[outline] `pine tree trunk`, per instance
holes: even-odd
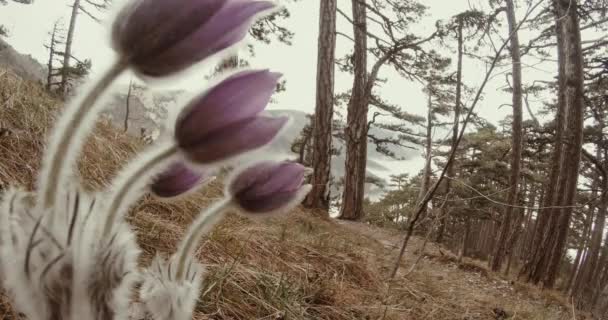
[[[130,80],[128,91],[126,98],[125,112],[125,116],[124,120],[123,127],[125,133],[128,132],[129,127],[130,107],[130,102],[132,93],[133,85],[133,80]]]
[[[468,242],[470,235],[471,227],[471,223],[469,218],[466,218],[464,222],[465,225],[461,244],[460,251],[459,249],[458,263],[461,263],[463,258],[467,256],[468,256]]]
[[[51,90],[53,75],[54,66],[53,64],[56,51],[55,47],[56,41],[56,37],[58,29],[58,23],[57,21],[54,25],[53,30],[51,35],[51,39],[49,47],[49,59],[47,65],[47,79],[46,88],[49,92]]]
[[[559,198],[557,191],[558,185],[558,181],[560,181],[562,170],[563,146],[566,117],[567,112],[564,95],[563,77],[559,77],[558,82],[558,95],[556,119],[556,131],[548,183],[545,187],[544,196],[542,203],[542,207],[536,220],[535,232],[529,256],[521,274],[525,276],[527,281],[536,284],[540,282],[548,259],[547,255],[551,249],[550,239],[552,234],[555,230],[556,218],[556,210],[553,206]],[[557,45],[558,57],[558,75],[564,75],[564,51],[562,46]],[[555,28],[558,41],[561,36],[561,22],[557,19]]]
[[[364,194],[367,153],[367,133],[368,129],[367,118],[369,97],[367,93],[367,35],[366,6],[365,1],[353,0],[352,3],[355,39],[354,62],[354,80],[351,98],[348,105],[347,125],[345,129],[346,145],[346,153],[344,185],[340,218],[348,220],[356,220],[362,217],[363,213],[362,207]]]
[[[529,243],[533,235],[534,226],[533,225],[533,214],[534,210],[531,208],[535,207],[538,190],[537,189],[537,185],[531,182],[530,188],[531,192],[530,190],[531,195],[529,197],[529,202],[527,203],[530,208],[527,209],[526,212],[524,231],[524,236],[521,242],[520,250],[518,258],[523,261],[527,256],[527,251]]]
[[[519,247],[518,241],[522,232],[522,225],[524,221],[524,212],[523,208],[514,208],[515,218],[513,222],[512,221],[511,231],[507,239],[506,248],[506,256],[508,260],[508,264],[504,275],[508,275],[510,271],[512,260],[514,258],[517,256],[516,252]],[[522,190],[522,197],[524,198],[527,196],[528,188],[526,184],[524,183],[521,188]]]
[[[514,206],[518,204],[518,189],[520,177],[520,168],[522,148],[522,111],[523,107],[522,92],[522,76],[520,46],[517,29],[517,24],[513,0],[506,0],[510,39],[510,53],[512,61],[512,71],[513,85],[512,102],[513,106],[512,139],[511,171],[509,180],[510,188],[507,199],[507,203],[511,206],[506,207],[504,217],[491,264],[491,269],[494,271],[500,270],[509,245],[514,243],[516,239],[509,239],[512,233],[515,237],[517,233],[511,231],[514,210]]]
[[[458,46],[457,61],[456,88],[454,110],[454,121],[452,129],[452,146],[455,146],[459,135],[460,113],[462,89],[463,67],[464,43],[463,34],[464,22],[460,16],[458,20],[457,35]],[[442,217],[440,219],[436,239],[436,243],[442,243],[445,231],[445,228],[447,217],[446,211],[441,212]],[[448,198],[451,187],[451,180],[446,178],[444,186],[444,195]],[[454,178],[454,166],[453,161],[448,163],[448,167],[446,173],[449,178]]]
[[[606,213],[608,206],[608,186],[606,182],[603,182],[601,200],[601,204],[596,216],[591,233],[587,258],[582,266],[576,281],[576,285],[573,289],[572,296],[576,298],[579,307],[587,310],[594,306],[591,304],[597,287],[597,272],[603,235],[606,221]]]
[[[564,79],[560,84],[560,89],[564,89],[564,101],[568,111],[566,137],[567,141],[565,145],[563,172],[566,177],[564,185],[560,185],[561,192],[559,205],[563,207],[559,211],[556,233],[552,233],[555,237],[550,259],[545,273],[544,282],[545,287],[553,287],[557,278],[562,258],[566,250],[566,242],[570,225],[570,221],[576,194],[583,141],[584,101],[583,100],[584,88],[583,61],[580,29],[578,17],[578,2],[569,0],[554,0],[558,15],[556,19],[561,26],[561,37],[558,37],[558,46],[564,46],[564,73],[560,75]]]
[[[596,288],[594,294],[594,296],[592,300],[594,305],[596,305],[599,297],[605,286],[608,281],[608,236],[604,240],[602,247],[600,251],[600,256],[597,267],[594,273],[599,281],[596,281]]]
[[[68,92],[69,79],[70,71],[70,64],[73,40],[76,26],[77,18],[80,9],[80,0],[74,0],[70,19],[70,23],[68,28],[68,32],[65,44],[64,56],[61,77],[60,89],[62,94],[66,96]]]
[[[572,286],[576,287],[575,280],[581,279],[579,275],[582,267],[584,264],[585,251],[587,246],[587,239],[589,235],[589,230],[592,220],[593,215],[593,211],[590,211],[586,220],[584,223],[582,234],[582,239],[577,250],[577,254],[573,263],[573,268],[565,288],[563,292],[568,293],[572,287],[572,291],[577,290]]]
[[[318,50],[316,104],[314,120],[313,141],[313,166],[314,170],[311,181],[313,187],[305,202],[306,206],[310,208],[320,209],[324,212],[324,216],[328,216],[330,193],[331,159],[332,137],[332,125],[334,98],[334,74],[336,35],[336,0],[322,0],[320,7],[320,21],[318,43]]]
[[[430,186],[431,171],[432,155],[432,141],[433,121],[432,98],[432,94],[429,87],[428,99],[427,122],[426,132],[425,153],[425,163],[423,171],[423,175],[420,186],[420,191],[417,199],[417,203],[422,202]],[[422,210],[424,210],[423,214],[427,211],[428,205]]]

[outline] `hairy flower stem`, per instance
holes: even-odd
[[[196,246],[204,234],[208,233],[211,229],[223,216],[225,212],[230,206],[232,200],[229,198],[225,198],[200,214],[197,218],[191,225],[186,235],[180,244],[178,251],[176,253],[177,262],[176,277],[177,280],[184,280],[186,267],[190,263],[189,259],[194,253]]]
[[[108,200],[109,206],[105,216],[107,217],[102,234],[104,237],[109,235],[116,220],[119,212],[121,212],[127,204],[130,195],[137,189],[146,185],[154,174],[158,172],[158,169],[162,168],[169,163],[169,161],[177,155],[178,149],[176,145],[172,143],[167,143],[156,148],[150,151],[152,157],[145,153],[143,159],[135,159],[132,163],[136,166],[134,170],[129,170],[129,168],[116,178],[117,183],[113,187],[114,190]]]
[[[112,84],[127,68],[128,64],[123,60],[118,60],[107,70],[97,82],[76,101],[68,106],[53,135],[46,153],[47,157],[43,163],[43,168],[39,179],[40,187],[41,205],[44,209],[53,207],[57,197],[57,193],[71,176],[66,171],[73,168],[87,133],[90,129],[95,120],[97,102]],[[53,217],[51,217],[51,223],[53,223]]]

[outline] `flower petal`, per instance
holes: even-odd
[[[190,144],[204,135],[217,130],[228,125],[252,118],[262,111],[268,103],[276,87],[277,82],[281,75],[267,70],[258,70],[254,71],[244,71],[233,75],[222,81],[200,97],[194,99],[181,113],[176,124],[176,134],[177,140],[184,144]]]
[[[178,139],[178,143],[180,147],[190,160],[203,164],[208,164],[217,162],[231,158],[239,154],[259,148],[271,142],[288,121],[287,117],[274,118],[261,116],[257,116],[212,132],[196,141],[189,139],[185,142]]]
[[[280,165],[273,167],[271,174],[263,181],[261,180],[257,182],[255,188],[251,188],[245,189],[240,192],[242,196],[250,198],[263,197],[274,194],[278,192],[290,192],[299,189],[303,183],[305,172],[305,167],[298,163],[292,162],[282,162]],[[252,171],[251,174],[255,174]]]
[[[211,17],[219,12],[221,8],[227,4],[227,0],[174,0],[170,1],[158,0],[139,0],[127,5],[119,14],[114,23],[112,29],[114,45],[117,50],[140,64],[147,64],[143,62],[158,53],[166,50],[173,45],[194,33],[209,21]]]
[[[158,69],[183,69],[182,64],[191,64],[223,50],[242,40],[251,26],[253,17],[257,14],[275,7],[272,2],[264,1],[244,1],[230,1],[224,6],[203,26],[179,42],[156,55],[154,60],[163,64],[154,67]]]
[[[166,198],[174,197],[182,194],[192,189],[201,183],[205,177],[205,174],[193,170],[189,168],[182,162],[176,162],[164,172],[158,176],[150,187],[152,192],[159,197]]]

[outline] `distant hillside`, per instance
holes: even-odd
[[[45,81],[47,72],[45,67],[31,56],[19,53],[11,46],[7,42],[0,38],[0,67],[8,68],[24,79],[39,82]]]

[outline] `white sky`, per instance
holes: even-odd
[[[288,90],[277,97],[277,103],[270,108],[279,109],[295,109],[309,113],[314,111],[319,0],[301,0],[287,5],[291,12],[291,17],[285,25],[296,34],[292,46],[287,46],[280,44],[264,45],[256,44],[256,57],[251,60],[252,66],[268,68],[284,73]],[[47,52],[43,45],[49,38],[48,34],[56,20],[63,17],[66,24],[69,18],[71,0],[36,0],[35,4],[31,5],[10,4],[0,8],[0,20],[10,31],[9,43],[22,53],[30,54],[43,63],[47,60]],[[82,59],[89,58],[93,60],[93,73],[98,72],[110,63],[114,55],[109,46],[106,28],[93,21],[84,15],[80,15],[76,32],[74,55]],[[401,105],[407,112],[426,116],[426,98],[419,85],[400,78],[387,67],[383,67],[380,77],[389,79],[379,91],[386,100]],[[420,2],[430,7],[429,14],[416,29],[422,37],[433,32],[435,20],[444,20],[474,5],[481,7],[485,0],[424,0]],[[501,104],[510,104],[510,96],[499,91],[499,87],[505,85],[504,74],[495,78],[486,89],[484,98],[476,108],[480,115],[495,123],[511,112],[509,107],[498,108]],[[481,63],[469,60],[465,61],[464,78],[466,85],[477,88],[485,74],[485,66]],[[556,66],[552,63],[545,63],[533,69],[525,69],[523,82],[528,83],[538,79],[548,80],[556,74]],[[172,82],[172,88],[184,88],[194,91],[204,86],[203,77],[199,75]],[[409,161],[404,161],[390,164],[391,168],[412,173],[416,172],[421,168],[422,157]],[[336,92],[346,91],[353,83],[349,74],[336,74]],[[338,57],[352,51],[352,43],[338,35],[337,53]],[[351,35],[352,27],[346,20],[339,16],[338,21],[338,30]],[[338,0],[338,5],[344,12],[350,12],[350,0]],[[521,36],[523,44],[527,43],[528,36],[524,32]],[[524,65],[538,62],[524,60]],[[531,101],[535,110],[539,102]],[[505,71],[509,69],[501,68],[497,72]],[[524,13],[519,10],[519,18]],[[124,0],[114,0],[118,3]]]

